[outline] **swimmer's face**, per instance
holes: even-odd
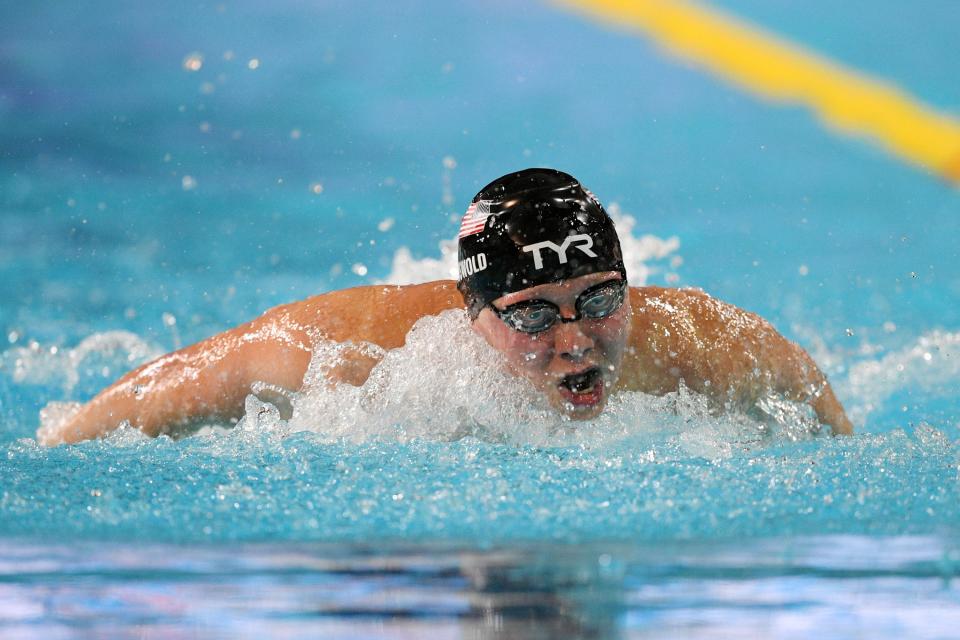
[[[493,347],[505,356],[511,371],[531,381],[557,410],[574,419],[590,419],[601,413],[619,376],[630,328],[629,288],[623,287],[621,274],[615,271],[590,274],[562,282],[541,285],[502,296],[481,312],[473,324],[474,329]],[[544,326],[543,318],[553,315],[553,306],[559,309],[562,318],[572,318],[578,314],[578,297],[581,320],[569,322],[557,321],[541,332],[526,332]],[[494,310],[507,313],[503,319]],[[617,305],[622,290],[623,302]]]

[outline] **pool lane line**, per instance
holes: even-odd
[[[960,153],[957,153],[955,157],[949,162],[946,168],[946,174],[947,178],[955,183],[960,184]]]
[[[812,108],[828,125],[848,133],[867,136],[879,142],[891,153],[920,166],[960,186],[960,121],[925,104],[890,83],[873,78],[748,24],[737,18],[686,0],[552,0],[557,3],[630,30],[640,29],[678,56],[694,61],[760,96],[787,103],[798,103]]]

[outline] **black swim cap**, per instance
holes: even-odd
[[[490,183],[476,195],[463,218],[458,238],[459,252],[459,273],[458,288],[463,296],[471,319],[475,319],[488,303],[506,294],[542,284],[560,281],[602,271],[618,271],[626,278],[619,240],[612,222],[597,198],[570,175],[553,169],[531,168],[504,176]]]

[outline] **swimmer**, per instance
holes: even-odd
[[[301,390],[310,361],[321,342],[334,341],[349,347],[327,373],[330,382],[362,386],[384,351],[399,348],[418,319],[450,309],[466,309],[472,328],[503,356],[506,374],[526,377],[559,414],[573,420],[592,419],[602,412],[610,395],[629,390],[659,395],[677,391],[681,384],[709,398],[717,409],[749,410],[770,392],[809,406],[834,434],[850,434],[853,427],[823,374],[804,350],[782,336],[762,318],[690,288],[629,287],[617,232],[598,199],[570,175],[551,169],[529,169],[503,176],[479,191],[464,215],[459,234],[459,279],[404,286],[366,286],[331,292],[269,310],[260,318],[148,363],[122,377],[60,424],[39,429],[38,440],[46,446],[104,436],[124,422],[153,437],[204,421],[237,421],[243,414],[246,395],[268,389]]]

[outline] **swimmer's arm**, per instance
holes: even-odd
[[[853,426],[835,395],[826,377],[806,351],[777,332],[772,325],[755,314],[713,299],[701,292],[695,292],[702,319],[702,342],[708,345],[707,352],[714,354],[715,369],[710,373],[730,398],[753,405],[762,397],[772,391],[790,400],[807,404],[813,408],[820,424],[829,425],[834,435],[848,435],[853,433]]]
[[[769,383],[762,378],[758,379],[753,373],[741,372],[742,387],[750,401],[754,401],[763,394],[772,389],[792,401],[806,403],[813,408],[820,423],[830,426],[833,435],[849,435],[853,433],[853,426],[835,395],[826,377],[806,351],[781,335],[769,327],[757,339],[748,341],[745,348],[758,347],[756,352],[758,365],[761,370],[770,374]]]
[[[690,387],[721,402],[731,401],[745,405],[751,404],[772,390],[792,400],[809,404],[814,409],[820,422],[830,426],[834,434],[852,434],[852,425],[824,375],[805,351],[779,334],[770,324],[756,315],[715,299],[698,290],[647,287],[631,292],[634,316],[632,341],[645,386],[654,392],[664,393],[675,389],[680,379]]]
[[[318,340],[357,345],[340,351],[336,361],[323,369],[328,382],[362,385],[381,356],[365,346],[371,344],[385,350],[401,347],[410,328],[421,317],[463,306],[453,281],[438,281],[418,285],[360,287],[332,292],[272,309],[258,319],[158,359],[129,373],[98,395],[61,424],[37,432],[41,444],[71,443],[105,435],[126,422],[153,437],[201,420],[231,421],[242,416],[245,399],[257,382],[292,391],[300,390]]]
[[[155,360],[129,373],[98,395],[61,424],[39,430],[38,439],[45,445],[68,443],[104,436],[126,422],[150,436],[157,436],[180,426],[203,420],[225,421],[238,419],[243,413],[244,400],[256,381],[291,390],[299,389],[311,358],[311,348],[306,333],[299,329],[273,322],[269,315]]]

